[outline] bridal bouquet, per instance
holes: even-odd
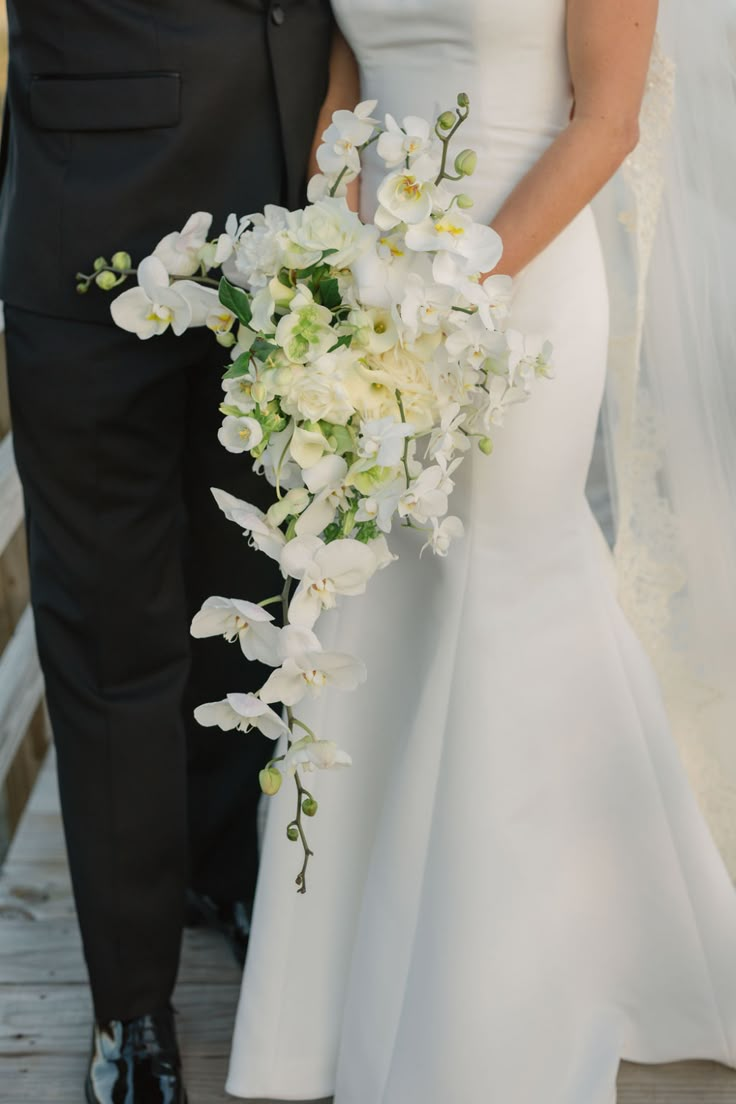
[[[466,149],[451,158],[450,144],[469,114],[468,97],[460,95],[455,109],[441,114],[433,126],[417,116],[377,123],[374,101],[335,114],[316,156],[321,172],[309,184],[309,206],[295,212],[271,205],[262,213],[228,220],[224,233],[210,240],[211,215],[195,213],[180,232],[168,234],[135,269],[127,253],[98,259],[91,275],[78,275],[80,293],[94,284],[111,291],[135,274],[138,284],[119,295],[110,307],[117,325],[143,338],[205,325],[232,357],[223,379],[221,443],[229,452],[245,454],[274,489],[274,503],[266,513],[218,488],[212,491],[227,520],[241,528],[255,548],[278,562],[284,579],[283,592],[256,602],[238,597],[209,597],[191,625],[194,637],[221,635],[273,671],[257,693],[230,693],[224,701],[200,705],[195,714],[201,725],[260,732],[276,741],[276,753],[259,775],[263,793],[274,796],[287,778],[295,783],[296,810],[286,829],[289,839],[301,844],[303,859],[296,886],[304,893],[310,852],[305,821],[317,813],[317,802],[305,784],[309,772],[350,765],[348,753],[313,732],[294,710],[328,688],[351,691],[367,678],[359,657],[323,649],[316,631],[319,616],[342,598],[363,594],[373,575],[395,559],[387,540],[397,523],[418,530],[421,546],[443,556],[463,533],[462,520],[448,514],[454,474],[473,442],[486,454],[509,406],[527,398],[535,377],[549,375],[549,346],[506,328],[507,277],[481,277],[495,268],[503,251],[497,233],[471,219],[472,198],[454,187],[475,171],[476,154]],[[346,203],[347,187],[361,172],[361,154],[372,145],[386,168],[372,221],[363,221]]]

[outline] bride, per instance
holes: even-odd
[[[338,780],[319,778],[326,814],[313,825],[314,867],[308,896],[296,896],[290,874],[293,858],[278,815],[267,824],[251,945],[237,1022],[228,1091],[242,1097],[302,1100],[335,1095],[336,1104],[614,1104],[619,1061],[662,1062],[699,1056],[736,1067],[736,893],[681,766],[654,671],[614,592],[610,558],[583,495],[608,363],[610,335],[616,356],[613,442],[641,458],[638,416],[624,369],[627,356],[646,360],[648,334],[638,329],[638,299],[607,288],[606,269],[615,260],[623,286],[626,248],[634,252],[640,285],[651,250],[657,127],[661,128],[672,73],[663,59],[649,69],[657,14],[653,0],[336,0],[337,37],[324,122],[333,109],[370,97],[399,118],[451,109],[460,90],[469,93],[472,110],[464,137],[481,156],[473,185],[476,218],[491,221],[506,245],[499,270],[514,277],[512,323],[553,341],[556,375],[499,435],[492,462],[479,455],[464,463],[454,500],[468,532],[449,558],[417,558],[411,531],[397,536],[398,563],[375,580],[369,595],[327,615],[334,643],[367,659],[370,680],[359,694],[325,699],[313,723],[351,752],[356,767]],[[619,458],[619,532],[634,547],[660,510],[648,473]],[[603,251],[590,202],[626,159],[641,222],[621,208],[605,223],[630,237],[617,258],[613,236]],[[658,369],[675,385],[679,345],[638,368],[635,383],[657,397]],[[649,72],[651,136],[636,155],[637,121]],[[361,202],[370,209],[381,166],[367,159]],[[701,502],[709,489],[714,512],[723,508],[716,476],[694,489]],[[667,314],[670,346],[687,310]],[[651,497],[637,520],[636,493],[649,487]],[[697,342],[717,341],[703,316]],[[670,392],[660,414],[678,425]],[[641,191],[642,155],[652,179]],[[706,539],[709,571],[718,558]]]

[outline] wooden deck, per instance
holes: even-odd
[[[80,1104],[90,1024],[90,1006],[63,845],[54,770],[51,758],[44,769],[0,877],[0,1101],[4,1104]],[[191,1104],[220,1104],[227,1099],[222,1088],[239,985],[239,974],[223,941],[208,932],[187,931],[180,980],[175,999]],[[736,1073],[708,1063],[686,1063],[667,1067],[622,1067],[618,1104],[736,1104]],[[451,1104],[470,1104],[464,1101],[447,1101]]]

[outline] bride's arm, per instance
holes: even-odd
[[[335,110],[346,109],[352,110],[360,100],[360,84],[358,67],[354,55],[340,31],[335,27],[331,49],[328,88],[318,119],[309,164],[310,176],[319,172],[316,160],[316,151],[321,142],[321,136],[330,123]],[[357,210],[358,184],[355,180],[348,188],[348,201],[353,208]]]
[[[496,271],[513,276],[538,255],[593,198],[635,146],[638,139],[638,119],[647,73],[657,15],[657,0],[568,0],[567,13],[568,55],[574,93],[574,108],[570,123],[509,196],[492,223],[504,242],[504,253]]]

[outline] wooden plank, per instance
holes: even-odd
[[[31,866],[39,862],[46,866],[54,866],[66,869],[67,860],[63,836],[61,832],[61,819],[58,812],[37,812],[32,806],[27,809],[9,852],[7,862],[11,865]]]
[[[12,919],[49,920],[73,920],[76,914],[67,869],[63,866],[39,863],[25,866],[8,862],[0,875],[0,922]]]
[[[17,909],[0,920],[0,983],[13,986],[41,985],[86,986],[87,976],[77,924],[73,914],[39,921],[32,918],[32,910]],[[189,929],[184,934],[180,979],[183,984],[230,984],[234,981],[236,966],[232,954],[224,940],[213,931],[202,929]]]
[[[43,693],[43,681],[37,655],[33,621],[31,610],[27,608],[0,659],[0,783],[3,782],[33,716],[41,701]]]
[[[43,1054],[86,1054],[92,1014],[91,1003],[86,987],[77,987],[29,985],[22,987],[0,986],[0,1058],[19,1058],[26,1055]],[[174,998],[180,1042],[189,1059],[228,1059],[230,1042],[240,985],[235,981],[228,984],[179,984]]]
[[[7,434],[0,444],[0,554],[2,554],[21,523],[24,515],[24,510],[21,486],[15,465],[11,435]]]

